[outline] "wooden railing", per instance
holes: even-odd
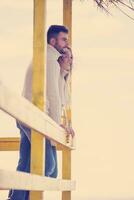
[[[26,126],[37,131],[40,134],[56,142],[57,144],[57,150],[61,151],[72,150],[76,148],[72,144],[72,140],[68,143],[66,143],[66,134],[64,129],[58,125],[47,115],[26,99],[23,97],[16,94],[10,90],[1,83],[0,84],[0,109],[7,113],[9,115],[18,120]],[[64,179],[60,179],[50,178],[43,176],[21,172],[16,171],[16,172],[0,169],[0,189],[11,189],[11,188],[23,190],[42,191],[46,190],[65,191],[71,191],[75,189],[75,181]],[[0,151],[15,151],[19,149],[20,138],[8,138],[4,137],[0,139]],[[66,170],[65,164],[63,167],[63,171]],[[69,164],[70,160],[65,160]]]

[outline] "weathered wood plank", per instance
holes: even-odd
[[[71,180],[67,180],[51,178],[43,176],[16,171],[12,171],[4,170],[0,169],[0,189],[5,190],[11,189],[11,188],[23,190],[27,190],[42,191],[46,191],[44,190],[51,191],[66,191],[75,190],[75,181]]]
[[[25,125],[28,127],[32,128],[41,133],[42,135],[54,140],[61,144],[70,149],[74,149],[74,147],[73,146],[69,146],[66,142],[66,134],[65,130],[61,127],[53,120],[46,114],[30,102],[28,100],[12,91],[0,82],[0,109],[4,111],[14,118],[19,120],[20,121]],[[20,106],[15,106],[18,105]]]
[[[14,138],[9,137],[5,137],[5,138],[3,137],[1,138],[0,139],[0,151],[18,151],[20,147],[20,138],[18,137],[12,137]],[[57,142],[56,148],[58,151],[62,151],[65,147],[62,145],[58,143]]]
[[[69,45],[71,48],[72,40],[72,0],[63,0],[63,24],[69,28]],[[62,152],[62,178],[65,179],[71,179],[71,151],[67,149],[64,149]],[[66,120],[67,124],[66,125],[70,126],[72,125],[71,118],[71,82],[72,84],[71,78],[71,74],[70,74],[69,91],[69,97],[70,99],[69,104],[66,109]],[[71,191],[65,191],[63,192],[62,193],[62,200],[71,200]]]
[[[45,33],[45,29],[46,21],[45,17],[46,11],[45,13],[46,5],[46,0],[34,0],[34,9],[33,18],[34,16],[33,23],[33,59],[32,80],[32,101],[34,105],[35,105],[43,111],[45,107],[44,96],[45,84],[45,75],[46,77],[45,69],[45,65],[44,58],[46,58],[46,54],[45,50],[44,45],[46,45],[46,41],[44,39]],[[43,175],[45,167],[45,141],[43,146],[43,139],[45,140],[41,134],[35,130],[31,129],[31,153],[30,172],[36,174]],[[40,192],[31,191],[30,194],[30,200],[42,200],[43,198],[43,194],[44,193]]]

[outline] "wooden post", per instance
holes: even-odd
[[[72,44],[72,0],[63,0],[63,25],[67,26],[67,27],[69,30],[69,45],[71,48]],[[71,110],[71,98],[72,88],[71,73],[70,75],[69,90],[69,105],[68,105],[66,110],[67,116],[67,120],[69,125],[71,126],[71,115],[72,117]]]
[[[69,30],[69,44],[71,48],[72,40],[72,0],[63,0],[63,25],[67,26]],[[71,179],[71,151],[66,148],[64,148],[62,152],[62,178],[65,179]],[[71,124],[71,76],[70,78],[70,104],[66,111],[67,115],[67,121],[70,126]],[[71,191],[65,191],[63,192],[62,193],[62,200],[71,200]]]
[[[72,0],[63,0],[63,25],[67,26],[69,29],[69,44],[71,47],[72,43]]]
[[[45,72],[44,62],[45,48],[44,49],[45,44],[46,44],[44,39],[45,33],[45,18],[46,0],[34,0],[34,13],[33,34],[33,72],[32,87],[32,100],[33,104],[34,104],[42,110],[44,110],[44,104],[45,106],[44,99],[44,93],[45,85],[44,87],[45,80],[44,78],[46,73]],[[45,142],[42,135],[37,133],[35,130],[32,130],[31,137],[31,173],[40,175],[44,175],[45,163],[43,163],[45,160]],[[43,192],[31,191],[30,194],[30,200],[42,200],[43,198]]]

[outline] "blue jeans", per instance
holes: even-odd
[[[17,126],[20,130],[20,145],[19,158],[18,165],[16,169],[18,171],[20,171],[30,173],[30,159],[31,145],[30,141],[26,135],[25,132],[26,131],[30,133],[31,133],[31,129],[21,124],[21,126],[17,121]],[[45,167],[44,172],[45,176],[56,178],[58,173],[57,164],[57,154],[56,147],[51,145],[51,144],[50,140],[46,138],[46,148],[45,163]],[[9,192],[8,197],[10,197],[11,200],[28,200],[29,198],[29,191],[27,190],[15,190],[11,189]]]

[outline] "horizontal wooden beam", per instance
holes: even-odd
[[[24,190],[43,191],[70,191],[75,190],[75,181],[69,180],[57,179],[39,175],[31,174],[25,172],[13,171],[9,171],[0,169],[0,189],[4,190],[15,189]]]
[[[20,138],[0,138],[0,151],[18,151],[20,146]]]
[[[32,103],[22,96],[15,93],[5,86],[0,82],[0,109],[4,111],[10,115],[11,116],[20,121],[26,126],[31,128],[39,132],[44,136],[45,136],[52,140],[61,144],[70,149],[75,149],[71,143],[70,144],[66,143],[66,134],[65,130],[61,127],[51,118],[44,112],[34,105]]]
[[[20,147],[20,138],[18,137],[12,137],[14,138],[8,137],[3,138],[5,137],[1,138],[0,139],[0,151],[18,151]],[[64,149],[65,148],[67,148],[62,145],[58,143],[57,142],[56,148],[59,152],[60,151]]]

